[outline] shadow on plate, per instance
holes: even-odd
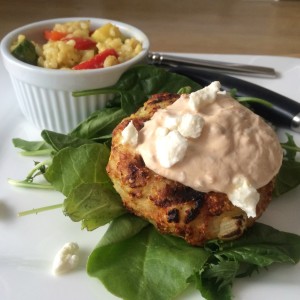
[[[15,216],[15,215],[12,208],[7,205],[3,200],[0,200],[0,222],[7,222],[12,220]]]

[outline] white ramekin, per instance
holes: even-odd
[[[20,108],[25,117],[36,127],[41,130],[46,129],[58,132],[65,133],[69,132],[96,110],[104,107],[110,95],[97,95],[77,97],[72,97],[72,92],[75,91],[107,87],[115,84],[123,73],[132,66],[145,60],[149,47],[149,41],[146,35],[140,30],[130,25],[113,20],[93,18],[77,18],[63,18],[47,20],[34,23],[16,29],[9,33],[2,39],[0,47],[3,61],[11,79]],[[95,29],[106,23],[110,22],[119,27],[124,36],[133,37],[142,42],[143,50],[137,56],[126,62],[111,67],[99,69],[74,71],[75,70],[60,70],[48,69],[28,64],[16,59],[10,52],[10,46],[19,34],[24,34],[30,39],[36,41],[40,41],[44,30],[53,27],[55,23],[61,23],[81,20],[91,20],[91,27]]]

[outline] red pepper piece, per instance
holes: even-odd
[[[73,40],[75,41],[75,44],[74,48],[78,50],[86,50],[94,48],[96,46],[96,42],[91,39],[87,38],[73,37],[69,38],[63,38],[62,41],[66,41]]]
[[[117,52],[113,49],[107,49],[96,55],[89,60],[81,63],[73,67],[74,70],[93,69],[99,68],[103,68],[103,65],[106,58],[111,55],[118,57],[118,56]]]
[[[44,36],[46,40],[50,40],[55,41],[61,40],[63,38],[68,34],[66,33],[60,32],[52,30],[45,30],[44,32]]]

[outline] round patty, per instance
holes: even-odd
[[[240,237],[247,227],[251,226],[255,220],[261,216],[271,200],[275,179],[259,189],[260,199],[256,209],[256,218],[248,218],[245,212],[232,204],[225,193],[211,192],[205,193],[197,191],[178,182],[170,180],[155,173],[146,167],[142,158],[131,145],[121,143],[122,139],[121,133],[131,120],[138,131],[146,123],[159,108],[164,108],[177,100],[180,96],[176,94],[163,93],[154,95],[134,114],[122,121],[113,131],[111,154],[107,167],[107,171],[113,183],[116,190],[120,195],[125,207],[131,212],[148,220],[162,233],[172,234],[184,238],[189,244],[200,246],[210,239],[232,239]]]

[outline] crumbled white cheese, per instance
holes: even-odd
[[[162,126],[157,128],[156,131],[157,142],[156,143],[156,151],[159,163],[165,168],[169,168],[184,158],[188,145],[188,138],[198,138],[201,134],[202,129],[204,124],[204,120],[200,114],[193,114],[187,113],[182,115],[168,116],[164,119]]]
[[[70,243],[66,243],[57,253],[54,259],[52,267],[52,271],[54,275],[59,275],[70,271],[77,267],[79,262],[79,257],[78,253],[79,251],[79,247],[77,243],[71,242]]]
[[[169,168],[181,160],[185,155],[187,149],[188,143],[186,139],[176,130],[172,130],[164,136],[159,137],[157,141],[156,142],[156,150],[158,159],[161,166],[165,168]]]
[[[188,103],[190,107],[193,111],[199,112],[202,107],[215,101],[217,96],[218,92],[220,92],[221,85],[219,81],[215,81],[210,84],[210,85],[205,87],[202,89],[197,91],[190,94]]]
[[[204,125],[204,118],[197,114],[196,115],[187,113],[181,116],[180,121],[178,125],[178,130],[181,135],[187,138],[198,138],[201,134],[202,129]]]
[[[240,208],[245,211],[248,217],[255,217],[256,215],[256,206],[259,200],[260,196],[256,189],[250,185],[248,181],[245,177],[241,176],[238,176],[233,179],[233,186],[232,191],[228,193],[228,197],[232,204]]]
[[[187,113],[186,114],[174,116],[168,116],[164,119],[164,123],[163,124],[164,128],[170,130],[170,131],[175,130],[177,130],[183,137],[190,138],[196,138],[200,136],[204,123],[204,118],[200,116],[202,115],[197,114],[193,114]]]
[[[159,139],[159,137],[163,137],[167,135],[168,134],[170,130],[168,128],[162,127],[158,127],[155,132],[156,135]]]
[[[138,141],[138,132],[134,125],[132,121],[130,121],[126,127],[122,132],[121,134],[122,136],[122,141],[121,141],[123,145],[126,144],[133,145],[131,146],[136,146]]]
[[[171,130],[176,130],[178,126],[180,118],[177,114],[176,116],[168,116],[164,119],[163,126],[168,129]]]

